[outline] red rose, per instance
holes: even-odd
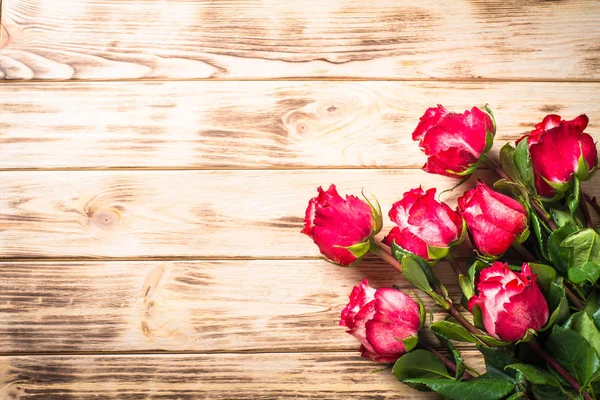
[[[494,191],[482,182],[478,182],[476,187],[466,192],[458,201],[460,213],[465,220],[473,243],[479,252],[486,256],[500,256],[507,251],[518,237],[521,242],[526,239],[528,231],[528,222],[526,209],[517,201],[507,196]]]
[[[530,267],[525,263],[521,273],[511,271],[506,263],[496,262],[491,266],[481,271],[477,285],[478,295],[474,295],[468,302],[468,307],[471,312],[476,304],[481,309],[485,328],[491,336],[507,342],[513,342],[522,339],[530,328],[537,331],[544,326],[548,319],[549,315],[548,305],[536,282],[537,275],[532,275]]]
[[[416,336],[422,324],[419,306],[407,295],[400,291],[390,288],[383,288],[376,290],[368,285],[368,280],[364,279],[359,286],[355,286],[350,296],[350,301],[341,313],[340,325],[348,327],[348,333],[357,338],[362,344],[360,350],[363,357],[379,362],[392,363],[407,351],[402,340]]]
[[[464,223],[461,216],[444,203],[437,202],[435,198],[436,188],[425,191],[419,187],[404,194],[403,198],[393,205],[389,213],[390,219],[397,224],[382,241],[390,247],[393,241],[402,248],[427,260],[442,258],[451,246],[459,244],[463,237]]]
[[[419,123],[413,134],[413,140],[420,140],[419,146],[429,158],[423,168],[426,172],[455,177],[460,177],[471,174],[477,167],[480,157],[491,148],[495,131],[495,124],[489,114],[475,107],[461,114],[448,112],[441,104],[436,108],[429,108],[421,118]]]
[[[319,186],[318,191],[318,196],[310,200],[305,215],[305,228],[301,231],[312,239],[319,248],[321,253],[330,260],[341,265],[349,265],[361,258],[369,251],[370,237],[381,230],[381,214],[371,204],[349,195],[344,199],[337,193],[335,185],[331,185],[326,192]]]
[[[547,115],[530,134],[523,137],[518,141],[527,138],[529,149],[534,170],[536,190],[540,196],[551,197],[558,192],[566,191],[569,187],[574,174],[581,180],[587,180],[591,178],[598,162],[597,151],[592,137],[584,131],[589,121],[587,115],[581,115],[570,121],[563,121],[559,115]]]

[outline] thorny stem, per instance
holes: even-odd
[[[549,354],[541,347],[535,338],[533,338],[528,342],[533,351],[537,354],[548,364],[566,380],[577,392],[581,392],[581,386],[577,380],[567,371]],[[591,396],[585,391],[582,394],[586,400],[593,400]]]
[[[452,254],[451,250],[446,257],[453,269],[457,277],[458,277],[463,274],[463,272],[459,264]]]
[[[540,217],[552,231],[556,230],[557,226],[548,214],[548,213],[541,208],[534,200],[529,203],[531,203],[536,212]],[[488,166],[496,172],[501,178],[511,182],[514,182],[512,178],[493,160],[487,156],[483,156],[481,159],[487,162]],[[525,196],[528,196],[527,192],[524,188],[519,185],[518,187],[520,192]]]
[[[522,244],[515,241],[512,245],[513,249],[514,249],[527,261],[536,261],[536,257]]]
[[[479,339],[485,346],[491,346],[479,337],[483,333],[470,322],[455,308],[450,299],[444,299],[447,303],[446,310],[456,321]],[[388,246],[378,241],[372,241],[376,245],[371,247],[371,251],[376,255],[400,272],[402,272],[401,264],[392,255]]]
[[[596,212],[600,214],[600,205],[597,201],[596,197],[592,197],[584,192],[582,192],[584,199],[593,207]]]
[[[592,228],[593,230],[593,222],[591,218],[589,210],[585,199],[585,195],[581,189],[580,191],[581,197],[584,197],[584,201],[580,201],[580,207],[586,223],[587,228]]]
[[[447,358],[441,353],[433,347],[426,344],[419,344],[422,348],[430,352],[443,362],[446,367],[452,374],[456,374],[457,368],[456,364]],[[467,380],[473,377],[465,371],[462,376],[462,380]]]

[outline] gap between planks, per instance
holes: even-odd
[[[10,79],[0,80],[0,85],[16,84],[23,85],[31,85],[59,83],[116,83],[120,82],[127,83],[150,83],[173,82],[314,82],[370,82],[368,81],[381,82],[450,83],[464,83],[468,84],[479,83],[600,83],[600,79],[591,78],[583,79],[563,79],[537,78],[533,77],[525,78],[407,78],[373,77],[366,78],[354,77],[323,77],[315,76],[313,77],[258,78],[128,78],[106,79]]]

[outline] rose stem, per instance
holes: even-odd
[[[531,203],[536,212],[548,226],[552,231],[556,230],[557,226],[547,213],[534,201],[531,201]],[[509,175],[493,160],[487,156],[482,156],[482,159],[487,162],[488,166],[492,169],[502,178],[508,181],[513,182]],[[526,190],[520,186],[518,186],[521,192],[524,196],[528,196]]]
[[[600,204],[598,204],[596,197],[592,197],[589,195],[583,192],[582,192],[585,199],[594,209],[596,212],[600,214]]]
[[[449,251],[447,256],[446,257],[453,269],[457,277],[458,277],[463,274],[463,272],[459,264],[452,254],[452,253],[453,252]]]
[[[581,392],[581,386],[575,378],[568,373],[556,360],[541,347],[535,338],[532,338],[528,343],[533,350],[548,364],[566,380],[577,392]],[[592,400],[592,397],[588,393],[584,391],[583,395],[586,400]]]
[[[450,301],[446,300],[448,304],[447,307],[447,311],[456,321],[470,332],[485,345],[490,346],[483,340],[476,335],[482,335],[482,333],[459,312]],[[382,243],[374,240],[373,243],[376,245],[371,247],[372,252],[400,272],[402,272],[401,264],[391,255],[389,247]]]
[[[585,219],[587,228],[592,228],[593,230],[593,222],[591,218],[590,213],[585,200],[585,195],[581,189],[580,191],[580,195],[584,198],[582,202],[580,199],[580,207],[582,211],[584,218]]]
[[[527,261],[533,262],[537,261],[535,256],[527,249],[520,243],[514,242],[512,246],[515,250],[519,252],[525,259]],[[581,310],[584,308],[584,303],[565,283],[564,287],[566,295],[573,304],[576,307]]]
[[[421,343],[420,346],[424,349],[430,352],[443,362],[444,364],[451,373],[456,374],[457,367],[455,363],[446,358],[446,357],[433,347],[426,344]],[[467,380],[473,377],[465,371],[462,376],[462,380]]]

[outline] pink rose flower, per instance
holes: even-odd
[[[448,249],[453,245],[457,245],[463,237],[463,220],[461,216],[450,208],[447,204],[435,201],[436,188],[425,191],[419,187],[404,194],[403,198],[394,204],[389,213],[390,219],[397,224],[382,241],[390,247],[393,241],[402,248],[427,260],[438,258],[432,252],[432,248]]]
[[[326,192],[320,186],[318,190],[318,196],[310,200],[305,215],[305,227],[301,232],[312,238],[319,248],[321,253],[330,260],[341,265],[350,265],[366,254],[369,249],[370,237],[381,230],[381,217],[375,209],[368,203],[359,199],[355,196],[348,195],[345,199],[338,194],[335,185],[331,185]]]
[[[409,296],[398,290],[389,288],[374,289],[368,285],[368,280],[364,279],[359,285],[354,287],[347,305],[341,313],[340,325],[348,328],[347,332],[357,338],[362,344],[360,350],[362,356],[378,362],[392,363],[407,352],[402,340],[416,336],[422,324],[419,307]]]
[[[483,323],[488,333],[494,337],[507,342],[513,342],[522,339],[530,328],[537,331],[545,325],[549,316],[549,307],[536,282],[537,275],[533,275],[528,264],[523,264],[522,273],[511,271],[506,263],[496,262],[493,265],[481,271],[477,285],[478,295],[474,295],[468,302],[468,307],[471,312],[476,304],[482,310]]]
[[[466,111],[462,114],[448,112],[441,104],[436,108],[429,108],[421,118],[419,123],[412,135],[414,141],[419,140],[419,146],[429,158],[423,168],[427,172],[453,177],[461,177],[471,174],[477,167],[480,157],[488,151],[492,144],[495,133],[495,125],[489,114],[476,107]]]
[[[571,183],[573,176],[577,175],[580,180],[587,180],[591,178],[598,162],[597,151],[592,137],[584,131],[589,121],[587,115],[581,115],[570,121],[561,120],[559,115],[547,115],[542,122],[537,124],[535,129],[529,134],[522,137],[519,141],[527,138],[529,149],[534,170],[536,190],[540,196],[551,197],[559,191],[566,191]],[[584,161],[586,165],[580,164],[580,158]]]
[[[482,182],[478,182],[476,187],[466,192],[458,201],[458,207],[462,216],[466,222],[473,244],[482,255],[495,257],[504,254],[511,246],[515,240],[527,230],[528,224],[527,211],[519,202],[490,188]]]

